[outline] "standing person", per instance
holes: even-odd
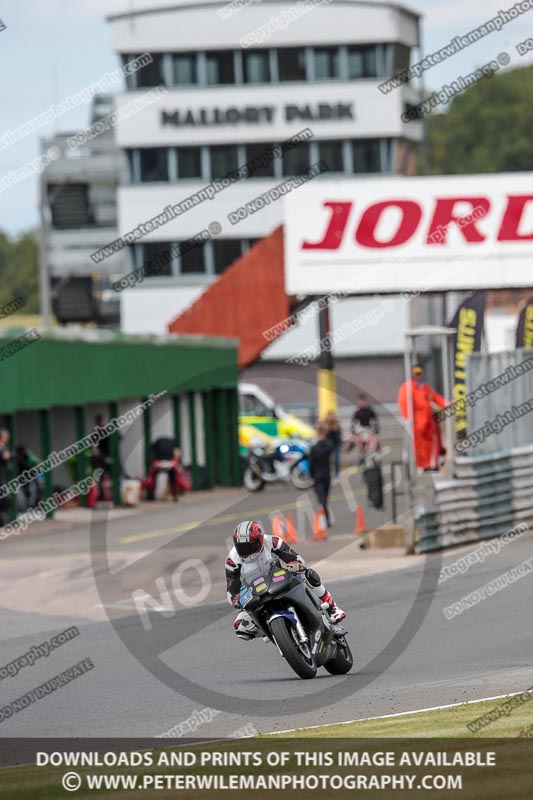
[[[325,418],[325,423],[327,430],[326,438],[331,443],[332,447],[334,466],[334,475],[335,479],[338,479],[340,466],[340,456],[342,441],[342,434],[340,428],[339,420],[337,414],[333,411],[329,411]]]
[[[327,437],[327,426],[323,423],[319,423],[316,429],[317,435],[317,442],[311,447],[309,455],[309,470],[314,482],[314,488],[318,501],[324,510],[326,518],[327,526],[331,527],[331,518],[328,504],[331,476],[331,462],[332,446],[331,442]]]
[[[181,462],[181,450],[173,437],[160,437],[152,443],[152,460],[148,479],[153,487],[154,495],[157,485],[157,477],[160,472],[167,473],[168,477],[168,484],[173,500],[177,503],[179,490],[187,491],[191,488],[183,473]]]
[[[364,428],[371,428],[377,433],[379,433],[379,424],[377,415],[373,408],[369,404],[367,395],[361,393],[356,396],[356,409],[352,417],[352,424],[354,425],[358,424]]]
[[[98,500],[110,501],[112,492],[111,472],[113,460],[111,456],[111,439],[108,433],[100,438],[97,445],[93,446],[90,461],[92,470],[101,469],[102,473],[100,477],[98,488]],[[99,431],[107,426],[103,414],[97,414],[95,417],[95,431]]]
[[[9,464],[12,455],[9,449],[9,440],[10,436],[9,431],[2,429],[0,431],[0,488],[9,483]],[[9,495],[0,498],[0,528],[7,524],[9,507]]]
[[[403,383],[399,389],[398,402],[403,418],[409,420],[410,412],[410,399],[412,395],[413,419],[413,434],[416,464],[418,468],[430,471],[438,469],[438,461],[440,448],[433,415],[433,403],[442,409],[447,406],[446,400],[429,386],[424,380],[424,371],[420,365],[415,365],[412,370],[412,379]]]
[[[18,445],[16,449],[13,461],[15,469],[15,473],[18,477],[33,467],[35,467],[40,463],[40,459],[28,448],[24,445]],[[42,492],[40,475],[21,487],[21,493],[24,499],[24,508],[28,509],[36,506],[41,498]],[[19,494],[18,500],[22,499]]]
[[[352,417],[352,422],[353,444],[357,443],[360,456],[360,463],[364,463],[366,454],[367,456],[381,449],[381,445],[379,437],[379,423],[377,414],[369,404],[367,395],[361,393],[356,396],[356,409]]]
[[[106,435],[99,439],[98,444],[93,447],[93,466],[101,468],[109,471],[111,462],[110,445],[110,435]],[[106,424],[104,416],[101,414],[95,415],[95,430],[105,428]]]

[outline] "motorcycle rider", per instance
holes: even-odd
[[[333,623],[337,623],[346,617],[346,613],[338,607],[329,591],[327,591],[316,571],[306,567],[303,557],[290,548],[280,537],[265,534],[260,524],[255,521],[246,520],[238,524],[233,533],[234,544],[225,562],[228,602],[238,609],[240,608],[239,600],[241,584],[241,568],[245,560],[257,558],[263,551],[269,560],[282,562],[282,567],[295,574],[303,574],[309,586],[322,603],[328,603],[328,612]],[[241,609],[234,622],[235,633],[243,640],[250,640],[258,636],[259,630],[247,612]]]

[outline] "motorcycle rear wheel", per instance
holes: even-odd
[[[260,491],[265,487],[265,483],[262,479],[258,477],[254,470],[249,466],[247,466],[244,471],[243,478],[243,484],[246,489],[250,492],[256,492]]]
[[[338,639],[338,645],[335,657],[324,664],[325,669],[331,674],[336,675],[340,675],[348,673],[351,669],[353,665],[353,656],[349,645],[345,637],[343,636]]]
[[[278,645],[286,660],[296,674],[303,679],[311,679],[316,676],[317,670],[313,656],[306,645],[309,654],[307,657],[302,650],[302,646],[295,638],[292,633],[294,629],[292,625],[283,617],[276,617],[270,624],[270,629],[273,637]]]

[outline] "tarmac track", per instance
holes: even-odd
[[[220,711],[196,731],[197,737],[228,736],[250,723],[258,733],[368,717],[521,691],[533,686],[531,659],[531,616],[532,578],[529,574],[450,621],[444,617],[443,608],[532,556],[532,535],[522,537],[464,574],[437,585],[442,555],[419,558],[409,568],[327,583],[348,615],[349,636],[356,664],[349,676],[334,678],[321,669],[315,681],[301,681],[292,673],[273,646],[259,641],[248,643],[237,641],[232,628],[233,611],[223,602],[219,584],[202,605],[176,609],[170,618],[155,614],[160,621],[139,646],[139,617],[125,606],[117,612],[99,608],[97,619],[81,612],[77,599],[94,590],[94,578],[87,571],[89,533],[81,527],[69,533],[40,534],[2,543],[2,569],[0,585],[1,666],[72,624],[79,625],[80,635],[39,661],[0,681],[0,706],[13,700],[86,657],[90,657],[96,668],[0,723],[0,736],[152,736],[160,734],[208,706]],[[116,520],[107,527],[108,547],[136,559],[137,576],[145,571],[147,586],[173,560],[168,556],[184,545],[206,552],[217,544],[209,568],[219,570],[219,557],[233,522],[215,522],[196,539],[187,535],[177,543],[166,533],[124,544],[126,535],[144,536],[153,525],[175,524],[176,511],[169,508],[150,516]],[[60,565],[62,559],[71,559],[70,571],[57,577],[57,606],[32,605],[32,592],[39,580],[35,573],[45,556]],[[275,489],[242,500],[243,517],[268,503],[276,507],[295,495]],[[20,602],[1,602],[10,578],[17,570],[25,572],[15,583]],[[340,507],[336,509],[340,531],[347,534],[352,514]],[[307,544],[302,548],[313,564],[324,555],[319,545]],[[464,547],[443,556],[448,564],[466,551]],[[47,580],[48,592],[56,579],[53,574]]]

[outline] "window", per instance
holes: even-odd
[[[393,140],[389,138],[381,139],[381,172],[392,172],[393,150]]]
[[[126,72],[124,75],[124,80],[126,84],[126,90],[135,89],[135,75],[130,72]],[[122,62],[122,70],[131,61],[136,57],[128,53],[122,53],[120,59]]]
[[[205,274],[206,270],[205,265],[205,241],[201,244],[193,247],[185,253],[181,253],[180,258],[180,272],[185,275],[190,274]]]
[[[329,47],[325,48],[315,48],[313,52],[314,60],[314,71],[316,80],[323,80],[339,78],[339,50],[335,47]]]
[[[235,84],[234,60],[233,51],[224,51],[220,52],[206,52],[207,82],[208,85],[216,85]]]
[[[172,77],[173,85],[178,86],[196,84],[198,83],[196,53],[181,53],[179,54],[174,54],[172,58]]]
[[[86,183],[64,183],[55,184],[49,183],[47,189],[47,194],[52,220],[52,227],[58,229],[81,228],[89,227],[95,224],[94,212],[90,198],[90,186]]]
[[[380,139],[361,139],[352,142],[353,164],[354,173],[372,173],[381,172],[380,143]]]
[[[243,254],[244,254],[250,250],[257,242],[261,241],[261,239],[259,238],[251,238],[249,239],[244,239],[242,240],[242,244]]]
[[[213,241],[214,261],[215,274],[220,274],[242,255],[241,243],[240,239],[221,239]]]
[[[283,171],[283,175],[286,176],[296,175],[309,169],[309,149],[308,142],[300,142],[294,147],[284,153],[282,159]]]
[[[162,54],[151,54],[153,60],[136,72],[137,80],[137,87],[139,88],[159,86],[164,83],[162,72]]]
[[[393,44],[393,75],[396,75],[397,73],[408,69],[410,64],[410,48],[401,44]]]
[[[146,277],[163,276],[172,274],[172,260],[170,250],[170,242],[147,242],[142,244],[142,262],[144,269],[144,273]]]
[[[220,146],[213,146],[210,148],[211,168],[211,178],[217,178],[224,177],[227,173],[237,169],[239,165],[238,162],[238,149],[237,145],[222,145]]]
[[[141,174],[140,176],[141,182],[161,182],[168,181],[168,169],[167,148],[144,148],[140,150],[140,168]]]
[[[136,87],[136,72],[125,72],[125,79],[126,87],[129,91]],[[122,54],[121,58],[123,70],[126,66],[126,65],[135,60],[138,57],[134,54],[128,54]]]
[[[376,49],[375,46],[363,46],[357,47],[353,46],[348,48],[348,77],[352,79],[377,77]]]
[[[260,241],[260,239],[243,239],[242,242],[242,248],[243,254],[244,254],[250,250],[256,242]]]
[[[239,407],[240,413],[244,416],[255,416],[272,418],[274,416],[272,407],[270,408],[254,395],[239,395]]]
[[[305,50],[302,48],[284,48],[277,50],[278,62],[278,72],[280,81],[306,81],[306,69]]]
[[[269,50],[261,50],[255,51],[246,49],[243,53],[243,78],[245,83],[267,83],[271,81]]]
[[[322,141],[318,142],[319,159],[324,161],[326,163],[329,172],[344,173],[343,142],[339,140],[334,141]]]
[[[131,183],[135,182],[135,166],[134,168],[135,151],[132,149],[127,149],[125,150],[127,160],[129,181]]]
[[[181,147],[177,148],[178,176],[179,179],[189,179],[202,178],[201,151],[201,147]]]
[[[272,150],[273,146],[272,144],[253,143],[245,145],[246,159],[246,163],[248,163],[254,159],[266,155]],[[250,177],[254,178],[263,177],[274,177],[274,157],[271,157],[271,160],[264,166],[258,164],[250,173]]]

